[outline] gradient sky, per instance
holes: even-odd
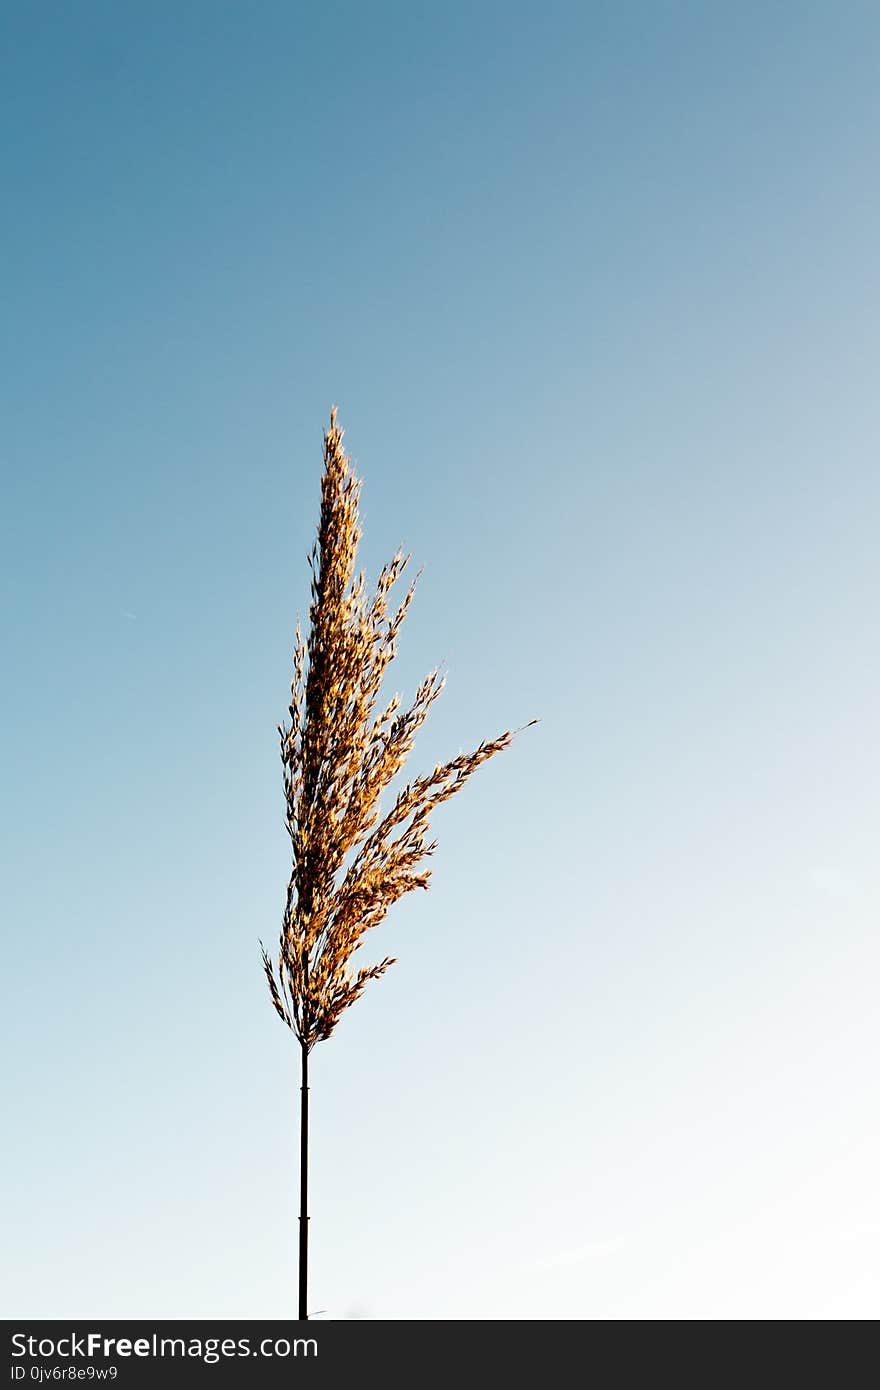
[[[4,1024],[7,1040],[3,1309],[6,1317],[282,1317],[295,1313],[298,1057],[267,1001],[257,940],[276,941],[289,865],[275,725],[285,710],[294,623],[308,601],[307,553],[317,520],[322,428],[335,401],[363,485],[364,562],[371,576],[401,542],[425,568],[389,687],[407,694],[438,659],[450,676],[411,762],[415,770],[536,715],[542,720],[437,814],[433,889],[396,907],[369,950],[400,957],[312,1058],[312,1309],[334,1318],[868,1317],[880,1312],[878,1037],[878,464],[880,12],[874,3],[375,4],[91,3],[4,6],[0,44],[4,201],[2,274]]]

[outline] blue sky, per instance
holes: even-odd
[[[371,576],[401,542],[425,570],[390,684],[404,694],[441,658],[450,678],[412,759],[416,769],[535,715],[542,720],[437,814],[433,889],[396,907],[373,946],[400,959],[313,1056],[312,1305],[333,1317],[856,1317],[877,1315],[878,1240],[876,725],[880,676],[877,648],[878,82],[880,18],[873,4],[81,5],[8,6],[2,22],[4,249],[2,263],[4,896],[10,1140],[2,1158],[7,1316],[282,1317],[295,1311],[297,1055],[266,999],[257,941],[276,938],[288,868],[275,724],[284,713],[294,621],[306,608],[324,425],[336,401],[363,489],[364,562]]]

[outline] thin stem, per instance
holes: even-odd
[[[302,1083],[301,1088],[300,1204],[299,1257],[299,1320],[308,1320],[307,1299],[308,1263],[308,1101],[309,1094],[308,1077],[308,1046],[301,1042]]]

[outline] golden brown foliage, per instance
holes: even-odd
[[[367,598],[363,572],[353,578],[360,533],[358,513],[360,482],[351,470],[334,409],[324,439],[321,512],[317,538],[310,559],[312,575],[309,636],[306,643],[297,625],[288,723],[278,725],[293,862],[281,932],[277,972],[264,949],[263,962],[275,1010],[307,1048],[330,1036],[343,1011],[360,996],[367,982],[382,975],[395,960],[389,958],[353,973],[348,964],[366,932],[382,921],[392,904],[413,888],[428,888],[430,872],[420,866],[436,845],[426,841],[431,811],[460,790],[478,766],[511,743],[511,730],[407,783],[381,819],[379,796],[405,764],[415,737],[445,682],[436,668],[420,685],[411,706],[402,713],[397,695],[376,715],[382,677],[396,652],[397,636],[414,594],[415,581],[389,618],[390,595],[411,557],[400,552],[382,569],[374,594]]]

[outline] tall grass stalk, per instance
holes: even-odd
[[[330,1037],[345,1010],[395,962],[393,957],[354,970],[351,963],[367,932],[383,920],[392,904],[414,888],[428,888],[430,873],[423,865],[437,845],[427,839],[430,815],[436,807],[456,794],[479,766],[511,743],[515,732],[507,731],[405,783],[383,815],[379,798],[406,763],[418,731],[445,684],[438,668],[424,679],[405,710],[396,694],[381,708],[380,687],[396,651],[398,635],[415,593],[415,579],[394,608],[390,599],[411,558],[399,550],[383,569],[369,597],[363,573],[354,574],[360,534],[358,507],[361,483],[351,468],[334,408],[325,434],[319,527],[311,556],[311,596],[308,638],[296,627],[288,720],[278,726],[292,861],[276,964],[260,946],[274,1010],[298,1040],[301,1064],[300,1151],[299,1319],[308,1319],[308,1058],[316,1043]]]

